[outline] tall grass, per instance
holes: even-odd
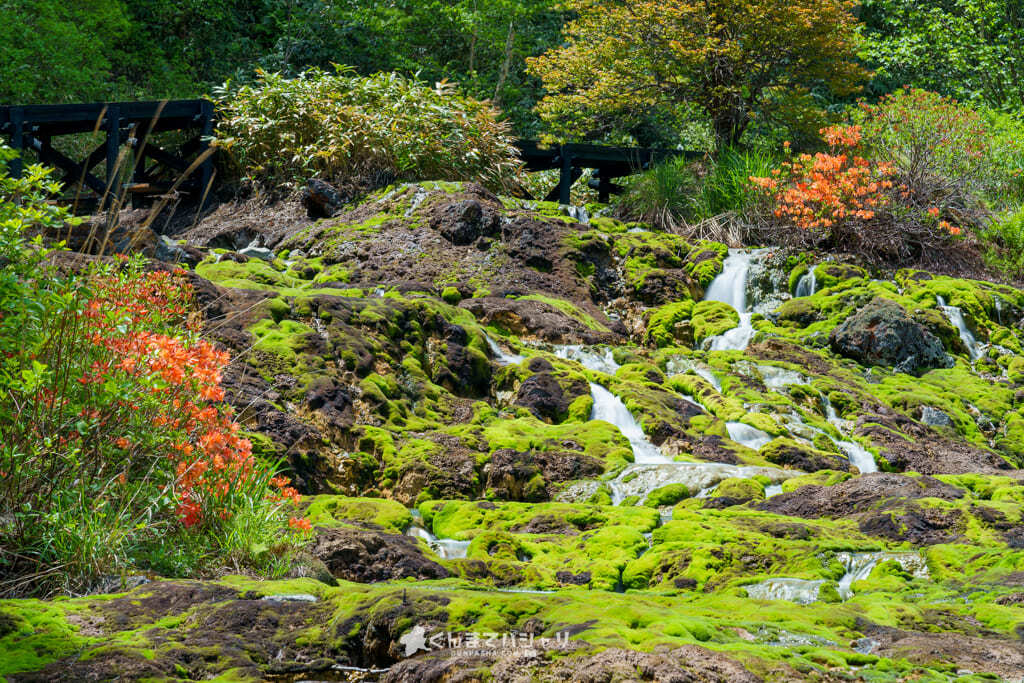
[[[727,216],[742,217],[758,198],[749,182],[749,177],[767,174],[774,163],[774,156],[762,150],[726,148],[715,159],[694,163],[680,157],[669,160],[638,176],[629,184],[627,193],[620,200],[619,209],[630,217],[647,222],[660,229],[686,233],[693,232],[697,225]]]

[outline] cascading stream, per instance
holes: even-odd
[[[937,296],[937,303],[951,323],[957,328],[961,339],[968,350],[971,361],[975,361],[982,356],[982,351],[981,346],[967,325],[962,311],[959,307],[946,305],[946,302],[942,296]]]
[[[710,350],[742,350],[746,348],[755,331],[751,323],[753,314],[747,311],[746,293],[747,279],[753,254],[742,250],[730,250],[729,255],[724,261],[722,272],[713,280],[704,297],[704,301],[719,301],[731,305],[739,315],[739,326],[710,339]]]
[[[485,339],[496,361],[500,365],[516,365],[522,362],[526,358],[520,355],[507,353],[499,346],[495,340],[485,333]]]
[[[794,296],[801,297],[813,296],[816,290],[816,284],[815,267],[811,266],[807,272],[799,278]]]

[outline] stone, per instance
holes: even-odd
[[[940,340],[919,323],[913,320],[899,304],[877,296],[831,332],[829,340],[833,351],[866,365],[880,365],[893,367],[900,372],[915,374],[928,369],[951,366],[952,360],[945,351]]]
[[[930,406],[922,406],[920,421],[924,424],[931,426],[944,427],[953,427],[954,423],[948,414]]]

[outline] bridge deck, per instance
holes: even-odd
[[[70,183],[83,182],[102,197],[111,192],[108,184],[117,171],[116,165],[120,147],[127,142],[139,148],[140,130],[146,133],[179,130],[196,130],[198,135],[175,154],[151,145],[141,145],[141,151],[155,164],[147,170],[145,159],[133,174],[133,182],[144,183],[156,176],[157,165],[181,173],[188,167],[187,157],[205,148],[213,129],[214,114],[212,101],[200,99],[183,100],[40,105],[0,105],[0,133],[8,137],[13,148],[34,150],[43,162],[60,167]],[[696,153],[675,150],[613,147],[588,144],[567,144],[547,146],[532,140],[521,140],[516,143],[527,169],[531,171],[560,169],[559,185],[544,199],[569,204],[571,186],[587,168],[596,170],[591,184],[598,190],[600,201],[608,201],[609,194],[622,190],[611,180],[645,170],[657,163],[674,156],[697,157]],[[73,160],[56,150],[50,142],[55,136],[103,131],[107,140],[82,161]],[[202,164],[200,188],[208,188],[212,166],[209,162]],[[92,167],[106,160],[106,182],[91,173]],[[20,173],[20,161],[16,161],[12,171]]]

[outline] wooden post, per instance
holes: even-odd
[[[571,201],[571,186],[573,182],[572,170],[573,170],[571,153],[563,145],[561,148],[561,166],[559,186],[559,203],[563,205],[568,205]]]
[[[612,185],[611,179],[609,176],[610,172],[604,169],[599,168],[597,171],[598,177],[598,192],[599,196],[598,201],[605,204],[609,202]]]
[[[201,103],[201,112],[200,154],[204,153],[210,146],[210,141],[213,134],[214,112],[212,101],[204,99]],[[212,179],[213,167],[213,159],[211,154],[201,165],[199,197],[209,199],[208,189]],[[200,206],[199,211],[204,207]]]
[[[113,202],[117,196],[118,189],[116,185],[117,181],[116,175],[118,171],[117,166],[117,160],[120,144],[120,108],[114,104],[107,108],[106,119],[106,165],[107,201]],[[106,203],[102,201],[101,206]]]
[[[10,162],[10,175],[14,178],[21,178],[23,167],[23,162],[21,156],[24,150],[24,110],[20,107],[11,108],[12,136],[12,147],[18,155]]]

